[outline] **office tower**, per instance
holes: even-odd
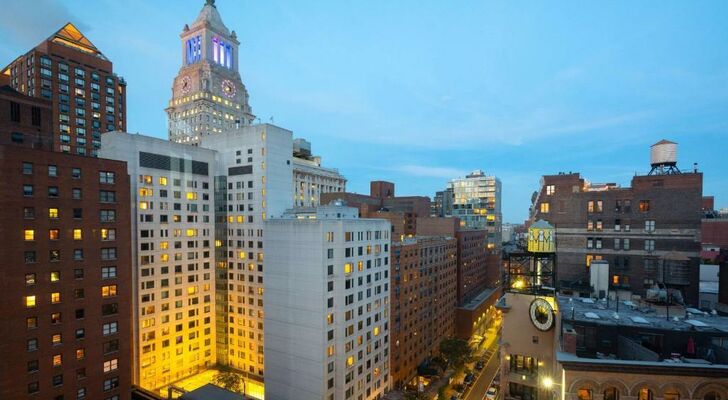
[[[278,218],[266,220],[264,241],[267,252],[265,276],[265,312],[266,399],[379,399],[389,387],[389,266],[390,227],[388,221],[358,218],[358,210],[337,202],[316,208],[295,209]]]
[[[18,57],[0,72],[8,78],[12,87],[18,91],[33,97],[47,99],[52,102],[53,116],[52,124],[55,151],[83,155],[97,156],[102,132],[126,129],[126,81],[113,73],[113,64],[92,42],[71,23],[68,23],[50,37],[25,54]]]
[[[299,138],[293,140],[293,174],[294,206],[317,206],[321,204],[321,195],[325,193],[338,193],[345,192],[346,179],[335,168],[326,168],[321,166],[321,157],[312,155],[310,142]]]
[[[130,178],[132,213],[132,275],[134,283],[134,317],[136,322],[134,332],[134,383],[148,390],[157,390],[216,364],[214,233],[214,181],[215,153],[211,150],[178,144],[142,135],[119,132],[110,132],[103,135],[101,156],[126,161]]]
[[[452,214],[453,188],[448,188],[442,191],[437,191],[433,200],[431,207],[431,216],[438,217],[444,217]]]
[[[621,187],[613,183],[599,184],[589,183],[577,173],[543,176],[541,187],[532,205],[532,220],[545,219],[559,230],[557,251],[559,262],[556,282],[560,290],[588,295],[592,293],[590,278],[590,267],[593,260],[606,260],[609,265],[609,290],[646,296],[655,285],[677,290],[688,304],[698,305],[698,295],[700,238],[703,175],[696,171],[680,172],[676,166],[676,143],[662,141],[652,146],[652,170],[650,174],[633,176],[630,187]]]
[[[502,222],[501,205],[501,182],[497,177],[486,175],[483,171],[477,170],[463,178],[453,179],[448,186],[452,189],[452,214],[446,214],[459,218],[463,226],[470,229],[484,229],[488,231],[487,240],[487,249],[492,250],[498,250],[501,246],[501,226]]]
[[[417,236],[393,242],[391,249],[391,371],[393,386],[398,387],[407,384],[415,386],[419,383],[412,380],[418,376],[418,367],[439,353],[440,341],[455,336],[455,317],[457,305],[457,240],[451,236]]]
[[[240,126],[251,124],[255,118],[248,103],[248,93],[242,81],[238,68],[239,55],[238,50],[239,43],[235,31],[230,31],[223,22],[213,0],[207,0],[196,20],[190,26],[185,25],[181,34],[182,66],[174,80],[172,88],[172,98],[167,109],[169,139],[175,142],[194,145],[198,145],[202,137],[222,132]]]
[[[132,360],[130,347],[131,329],[130,222],[128,176],[123,162],[52,152],[53,130],[52,103],[48,100],[27,97],[6,86],[0,89],[0,178],[3,183],[0,195],[0,241],[0,256],[5,266],[0,271],[0,281],[3,289],[0,293],[0,354],[4,355],[0,369],[0,399],[57,399],[62,398],[116,400],[128,398]]]

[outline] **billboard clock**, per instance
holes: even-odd
[[[555,320],[554,311],[550,303],[542,298],[536,298],[531,304],[529,308],[529,315],[534,326],[541,331],[547,331],[553,328]]]

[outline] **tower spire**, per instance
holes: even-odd
[[[209,5],[213,7],[217,7],[215,5],[215,0],[206,0],[206,5]]]

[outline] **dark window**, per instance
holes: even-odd
[[[36,126],[40,126],[41,124],[41,111],[39,107],[33,106],[32,109],[32,125]]]
[[[102,315],[104,316],[113,315],[118,313],[118,303],[112,303],[108,304],[103,304],[102,307]]]
[[[20,122],[20,105],[17,103],[11,101],[10,104],[10,111],[11,121],[16,122]]]
[[[22,133],[16,132],[12,132],[11,135],[11,141],[15,143],[23,143],[24,141],[24,137]]]
[[[56,198],[59,197],[59,191],[58,187],[54,186],[50,186],[49,188],[48,186],[48,196],[52,198]]]

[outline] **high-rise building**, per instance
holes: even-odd
[[[113,63],[82,33],[72,23],[68,23],[50,37],[25,54],[20,56],[2,70],[0,72],[8,78],[12,87],[21,93],[51,101],[53,110],[53,140],[56,151],[82,155],[97,156],[102,132],[126,129],[126,81],[113,73]]]
[[[500,249],[502,243],[501,234],[502,215],[501,210],[501,183],[498,177],[486,175],[483,171],[477,170],[469,174],[464,178],[453,179],[448,186],[452,191],[452,211],[449,215],[459,218],[463,227],[470,229],[487,229],[487,248],[492,250]]]
[[[182,44],[182,66],[172,85],[172,98],[167,109],[169,139],[175,142],[194,145],[198,145],[202,137],[226,131],[237,127],[251,124],[255,118],[249,105],[247,91],[238,70],[239,58],[238,48],[239,44],[235,31],[230,31],[223,22],[213,0],[207,0],[196,20],[190,26],[186,25],[180,35]]]
[[[148,390],[159,390],[179,380],[207,369],[216,364],[215,263],[214,185],[215,151],[184,145],[142,135],[119,132],[110,132],[103,135],[102,157],[125,161],[131,178],[124,190],[131,190],[132,216],[131,220],[132,236],[131,244],[133,260],[131,271],[134,283],[134,383]]]
[[[131,384],[131,306],[129,178],[123,162],[51,152],[54,119],[50,101],[26,96],[4,86],[0,92],[0,179],[3,183],[0,195],[0,257],[7,266],[0,269],[0,316],[0,353],[4,359],[0,366],[0,399],[89,399],[118,400],[128,398]]]
[[[457,242],[454,237],[442,236],[416,236],[392,242],[391,255],[391,367],[392,383],[396,387],[408,384],[415,386],[419,383],[411,381],[417,376],[419,365],[438,354],[440,342],[455,335],[455,318],[457,303]]]
[[[295,209],[278,218],[271,218],[265,222],[264,244],[267,251],[264,288],[265,311],[266,398],[274,400],[293,399],[379,399],[390,386],[389,356],[390,342],[389,315],[389,266],[390,227],[387,221],[376,219],[360,219],[356,208],[334,203],[326,206]]]
[[[653,170],[650,174],[633,176],[630,187],[621,187],[613,183],[599,184],[589,183],[577,173],[544,176],[531,210],[533,220],[543,219],[555,226],[558,232],[557,252],[559,263],[556,283],[560,289],[577,293],[591,294],[590,267],[593,260],[606,260],[609,265],[609,290],[646,296],[648,289],[666,288],[679,290],[685,301],[694,305],[698,304],[699,265],[703,173],[692,171],[680,173],[676,166],[674,143],[663,141],[652,146]]]

